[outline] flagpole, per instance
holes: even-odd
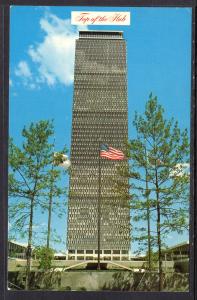
[[[97,270],[100,270],[100,229],[101,213],[101,161],[100,154],[101,142],[99,142],[99,176],[98,181],[99,179],[98,186],[98,217],[97,215],[98,219],[98,229],[97,227],[98,231],[98,259]]]

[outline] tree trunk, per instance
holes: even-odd
[[[51,220],[52,210],[53,194],[53,164],[52,167],[51,171],[50,186],[49,200],[48,215],[48,224],[47,239],[47,248],[51,247],[50,246],[51,229]]]
[[[158,288],[160,292],[163,288],[162,264],[161,246],[161,222],[160,224],[161,220],[160,208],[159,193],[158,181],[157,170],[156,173],[156,188],[157,206],[157,236],[158,254],[159,272],[159,283]]]
[[[150,211],[149,202],[148,189],[147,172],[147,168],[146,171],[146,194],[147,210],[147,223],[148,233],[147,231],[148,237],[148,269],[150,272],[151,268],[151,243],[150,222]]]
[[[34,201],[34,197],[31,198],[30,215],[29,227],[28,238],[27,255],[26,254],[27,261],[26,272],[26,276],[25,289],[28,290],[29,290],[30,278],[31,265],[32,247],[32,235],[33,219],[33,215]]]
[[[53,199],[52,194],[52,186],[51,189],[49,197],[49,201],[48,214],[48,224],[47,239],[47,248],[51,247],[50,246],[51,229],[51,221],[52,205],[52,197]]]
[[[159,291],[161,291],[163,287],[162,284],[162,264],[161,247],[161,240],[160,223],[160,207],[158,203],[157,206],[157,238],[158,250],[158,254],[159,270]]]
[[[148,270],[151,271],[151,243],[150,228],[150,209],[148,205],[147,210],[147,218],[148,234]]]
[[[147,211],[147,225],[148,233],[147,231],[148,237],[148,269],[150,272],[151,268],[151,241],[150,224],[150,211],[149,198],[149,194],[148,177],[148,163],[147,150],[145,146],[146,165],[145,171],[146,177],[146,195]]]

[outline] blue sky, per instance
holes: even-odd
[[[119,10],[131,12],[131,26],[89,26],[85,28],[92,30],[122,30],[127,43],[128,85],[128,105],[129,127],[129,137],[133,138],[135,133],[132,127],[132,121],[135,111],[142,113],[150,92],[158,96],[158,100],[164,106],[166,117],[173,117],[178,121],[181,128],[189,128],[190,123],[191,63],[191,8],[112,8],[101,7],[97,8],[83,7],[11,7],[10,61],[10,135],[14,137],[15,143],[21,144],[21,138],[20,133],[24,125],[44,119],[54,119],[56,147],[57,152],[65,144],[70,148],[72,112],[73,79],[74,43],[80,28],[70,25],[71,10],[95,10],[114,11]],[[59,220],[56,216],[53,216],[53,226],[62,237],[66,240],[66,219]],[[169,245],[189,239],[186,233],[175,240],[175,235],[171,234],[168,240]],[[55,245],[57,250],[65,250],[65,245]],[[68,177],[63,181],[68,185]],[[44,227],[46,219],[42,215]],[[35,218],[40,219],[39,211]],[[136,245],[132,245],[134,250]]]

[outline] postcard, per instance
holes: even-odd
[[[8,187],[8,274],[7,285],[9,291],[71,291],[190,292],[190,210],[192,198],[191,191],[190,145],[192,58],[192,7],[153,7],[23,6],[10,6],[9,132]]]

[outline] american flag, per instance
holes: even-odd
[[[121,151],[111,147],[105,144],[103,144],[102,146],[101,144],[100,153],[100,157],[106,158],[112,160],[124,160],[125,156],[124,158],[124,153]]]

